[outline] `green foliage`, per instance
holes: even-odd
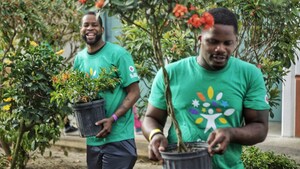
[[[25,167],[28,160],[28,152],[39,149],[43,153],[45,149],[50,146],[50,141],[55,141],[59,139],[60,134],[60,130],[59,126],[61,121],[61,117],[64,117],[67,112],[60,109],[54,104],[50,103],[50,94],[53,90],[51,79],[52,75],[58,74],[60,69],[64,67],[63,62],[64,58],[58,55],[45,43],[40,45],[34,44],[26,47],[20,47],[21,51],[7,53],[6,59],[10,61],[3,64],[6,69],[5,75],[3,79],[2,93],[2,97],[6,103],[9,103],[9,107],[5,109],[2,106],[0,113],[0,130],[1,140],[3,144],[7,143],[9,144],[13,143],[12,160],[11,168],[21,168]]]
[[[6,156],[13,156],[11,162],[10,168],[25,168],[27,162],[29,158],[28,152],[38,149],[43,153],[46,147],[50,146],[50,141],[56,142],[60,135],[60,128],[61,118],[70,110],[58,109],[56,105],[50,102],[50,94],[53,89],[51,79],[51,77],[63,67],[62,62],[67,62],[74,54],[79,47],[78,39],[80,39],[79,32],[80,19],[82,15],[77,9],[77,4],[69,0],[61,0],[57,1],[47,0],[42,1],[36,0],[26,1],[14,0],[0,1],[0,18],[2,18],[0,25],[0,103],[0,141]],[[52,49],[56,51],[61,49],[67,44],[70,50],[70,54],[65,60],[60,56],[56,55]],[[37,47],[29,46],[31,40],[35,40],[40,46]],[[2,99],[13,98],[10,102],[4,103]]]
[[[284,154],[276,154],[272,151],[268,151],[264,152],[262,151],[258,148],[254,146],[250,146],[252,147],[243,147],[242,160],[246,169],[296,169],[300,167],[300,164],[297,164],[295,160],[292,159],[288,156]]]
[[[299,24],[299,12],[300,4],[295,1],[251,1],[247,2],[238,0],[234,2],[236,6],[232,7],[237,13],[240,20],[240,48],[236,52],[236,56],[242,58],[242,59],[254,64],[261,65],[262,71],[264,73],[266,85],[269,96],[269,104],[274,108],[280,104],[280,94],[278,89],[278,85],[283,82],[283,78],[288,72],[288,68],[295,62],[295,58],[299,58],[296,52],[299,42],[298,42],[300,34]],[[272,118],[274,115],[271,108],[270,110]]]
[[[278,86],[280,83],[284,83],[284,81],[283,77],[286,76],[289,71],[288,69],[284,69],[284,68],[281,61],[275,60],[272,61],[271,58],[265,57],[264,56],[261,60],[261,69],[264,75],[264,78],[269,97],[271,100],[269,103],[271,107],[276,107],[280,104],[281,98],[279,97],[280,95],[280,91],[278,87]],[[270,115],[272,119],[274,116],[273,112],[271,111]],[[282,76],[277,76],[280,75]]]
[[[108,70],[102,67],[100,70],[92,70],[91,69],[89,73],[85,73],[77,70],[69,70],[61,72],[59,75],[53,77],[52,79],[55,90],[51,94],[51,102],[55,101],[59,107],[66,105],[66,103],[72,103],[72,104],[84,102],[90,102],[99,99],[99,92],[111,91],[120,83],[120,79],[118,76],[118,70],[116,67],[112,67],[112,68]],[[96,72],[100,71],[99,76],[95,77]]]
[[[58,73],[60,69],[64,66],[62,63],[64,57],[56,55],[52,49],[46,44],[42,44],[39,46],[31,46],[24,48],[20,51],[16,53],[8,53],[7,58],[13,62],[5,67],[11,69],[7,76],[4,80],[8,85],[3,89],[5,89],[3,94],[4,98],[13,98],[13,113],[20,113],[19,115],[26,118],[33,118],[30,120],[38,122],[43,118],[47,119],[48,111],[45,111],[52,105],[48,105],[50,92],[52,91],[51,80],[52,75]]]
[[[37,42],[48,42],[52,47],[61,49],[63,47],[67,44],[71,49],[69,58],[70,56],[71,58],[79,47],[78,42],[81,38],[79,34],[80,19],[83,13],[77,10],[77,4],[69,0],[61,0],[57,1],[47,0],[41,1],[37,0],[27,1],[11,0],[9,1],[1,1],[0,6],[0,17],[4,20],[0,24],[0,53],[1,49],[5,53],[10,50],[14,51],[19,50],[18,48],[27,44],[29,40],[34,40]]]
[[[8,157],[2,154],[0,154],[0,168],[7,168],[9,166],[9,162]]]

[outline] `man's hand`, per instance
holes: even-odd
[[[208,151],[211,156],[215,154],[223,154],[226,150],[227,147],[230,142],[231,135],[230,133],[230,129],[228,128],[221,128],[212,132],[209,136],[207,141],[209,145],[208,147]]]
[[[162,158],[160,152],[160,151],[164,151],[168,144],[168,142],[165,136],[164,135],[159,133],[154,135],[149,143],[148,148],[148,155],[150,160],[158,161],[162,160]]]
[[[95,136],[99,138],[103,138],[105,137],[109,134],[110,134],[112,126],[112,124],[114,121],[114,120],[111,116],[110,118],[106,118],[99,121],[94,124],[97,125],[102,125],[103,127],[101,131]]]

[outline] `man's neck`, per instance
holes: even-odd
[[[216,70],[212,67],[208,66],[208,64],[205,64],[205,61],[202,56],[198,55],[200,56],[197,56],[197,62],[199,65],[200,66],[207,70],[211,71],[215,71]]]
[[[88,53],[93,53],[102,48],[105,44],[106,43],[102,40],[100,40],[94,45],[87,45],[87,49]]]

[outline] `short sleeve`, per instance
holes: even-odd
[[[244,101],[244,107],[256,110],[265,110],[270,109],[270,107],[268,101],[267,93],[263,76],[259,68],[254,67],[253,69],[249,69],[250,72],[251,70],[250,77],[251,75],[250,80]]]
[[[129,52],[128,53],[125,49],[121,49],[119,52],[120,56],[119,57],[119,61],[116,63],[119,65],[117,65],[121,79],[122,79],[122,86],[125,87],[126,87],[135,82],[139,81],[139,77],[137,73],[137,71],[134,64],[132,57]]]

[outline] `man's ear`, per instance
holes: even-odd
[[[239,43],[239,39],[237,35],[236,36],[236,45],[237,47]]]

